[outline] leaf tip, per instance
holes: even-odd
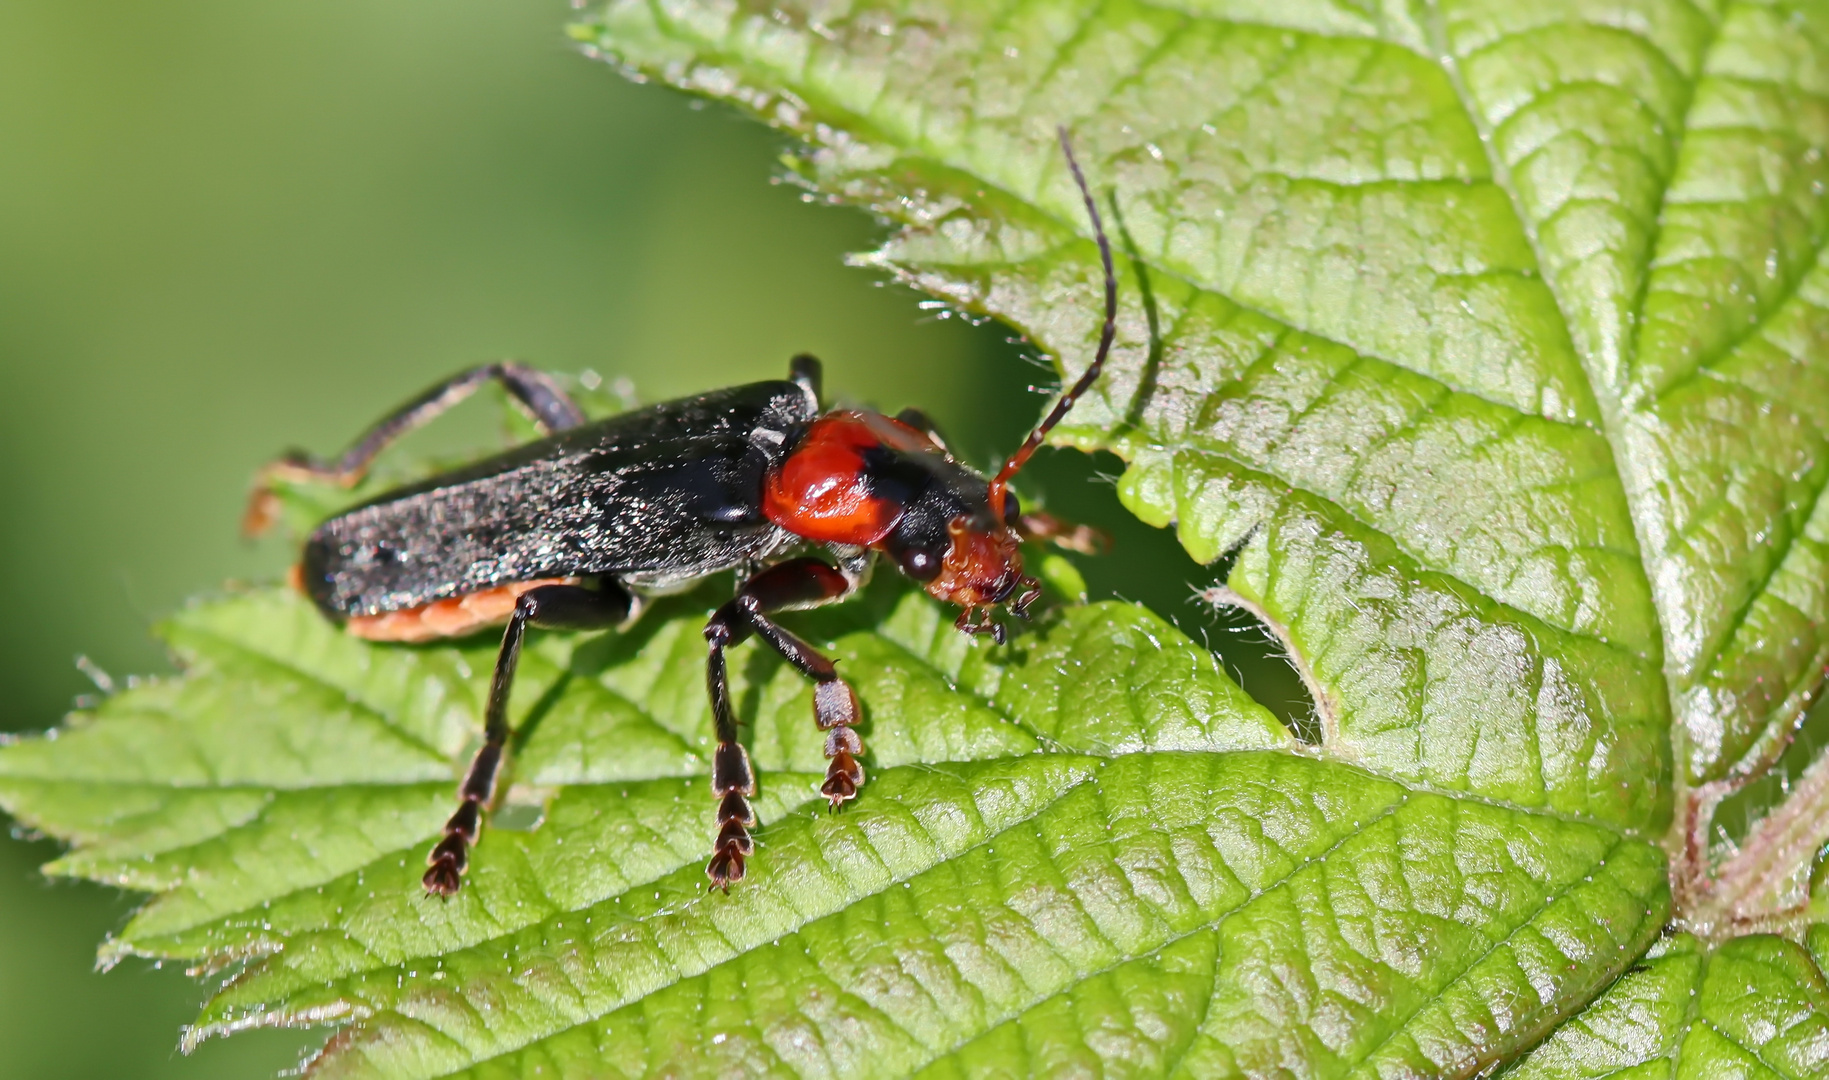
[[[94,967],[95,973],[105,973],[112,970],[124,959],[134,954],[133,949],[119,938],[110,936],[98,947]]]

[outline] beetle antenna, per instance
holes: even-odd
[[[1098,347],[1093,361],[1076,382],[1064,392],[1053,408],[997,473],[989,487],[990,504],[994,522],[1003,521],[1007,483],[1029,460],[1049,433],[1073,407],[1077,400],[1098,378],[1115,337],[1117,306],[1117,282],[1109,243],[1094,196],[1074,155],[1068,130],[1063,124],[1058,129],[1059,142],[1090,218],[1099,250],[1104,274],[1105,318]]]

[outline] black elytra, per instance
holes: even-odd
[[[339,457],[325,462],[296,452],[263,470],[243,526],[258,533],[274,520],[273,478],[287,477],[354,485],[384,447],[494,380],[536,421],[544,437],[462,468],[383,494],[320,524],[306,540],[294,581],[325,615],[368,640],[415,643],[506,623],[485,709],[483,739],[458,787],[458,806],[428,857],[424,889],[443,897],[458,893],[506,761],[508,698],[528,627],[578,631],[626,622],[643,596],[673,592],[715,573],[738,570],[742,584],[706,622],[707,682],[716,739],[710,764],[716,835],[706,875],[724,891],[743,878],[754,848],[756,774],[739,739],[724,657],[729,648],[755,635],[815,684],[814,721],[826,735],[827,775],[820,789],[834,811],[856,795],[865,781],[858,698],[827,656],[775,621],[777,613],[835,602],[855,593],[880,555],[939,599],[961,607],[956,627],[1004,640],[996,607],[1022,617],[1040,590],[1022,569],[1021,541],[1045,538],[1084,550],[1089,532],[1020,509],[1004,486],[1101,372],[1115,335],[1116,279],[1098,208],[1062,129],[1060,147],[1091,223],[1105,276],[1105,317],[1094,361],[991,480],[952,457],[930,420],[915,409],[896,415],[823,407],[819,363],[808,355],[794,359],[787,378],[722,389],[590,422],[553,377],[512,361],[483,365],[442,382],[386,416]]]

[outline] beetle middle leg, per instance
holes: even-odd
[[[439,382],[379,420],[339,456],[326,462],[295,451],[262,469],[243,519],[243,533],[255,537],[269,529],[277,515],[276,501],[269,485],[274,478],[307,479],[349,487],[360,481],[376,457],[392,443],[462,402],[488,381],[497,380],[519,406],[548,434],[585,424],[587,416],[550,375],[517,362],[503,361],[475,367]]]
[[[718,743],[713,758],[712,790],[719,803],[715,852],[706,869],[713,886],[726,889],[745,875],[745,858],[754,850],[749,831],[757,822],[748,800],[755,792],[754,772],[738,738],[726,667],[725,651],[754,633],[815,683],[814,708],[816,724],[827,733],[825,752],[830,764],[822,790],[834,809],[855,796],[865,777],[857,759],[864,748],[853,727],[860,717],[858,701],[829,658],[767,617],[769,612],[832,602],[852,591],[852,577],[815,558],[799,558],[772,566],[750,578],[733,599],[714,612],[704,631],[709,644],[708,685]]]
[[[476,753],[459,788],[460,805],[444,827],[444,836],[430,852],[423,882],[426,891],[443,896],[456,894],[467,866],[469,849],[478,841],[483,810],[493,801],[508,738],[507,705],[527,626],[579,630],[613,626],[628,616],[633,601],[628,591],[607,578],[595,589],[577,585],[556,584],[539,586],[520,595],[505,630],[486,704],[484,742]]]

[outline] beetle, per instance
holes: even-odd
[[[936,598],[959,606],[958,630],[1005,640],[995,607],[1024,619],[1041,589],[1023,570],[1019,543],[1044,538],[1086,551],[1094,534],[1021,509],[1007,484],[1100,374],[1115,335],[1117,277],[1099,211],[1063,127],[1059,142],[1092,224],[1104,272],[1104,322],[1094,360],[996,474],[988,479],[955,459],[924,415],[822,408],[819,363],[797,356],[787,379],[736,386],[591,422],[551,376],[512,361],[480,366],[440,383],[379,421],[338,458],[323,461],[295,452],[261,470],[243,527],[253,535],[270,525],[277,506],[271,482],[282,477],[354,485],[384,447],[494,380],[537,422],[545,437],[473,464],[380,495],[321,523],[306,540],[292,579],[324,615],[369,641],[414,642],[461,635],[506,622],[485,708],[484,737],[458,788],[458,806],[428,856],[423,888],[447,898],[459,890],[503,765],[508,734],[507,701],[528,627],[578,630],[622,625],[637,610],[640,598],[680,590],[711,574],[736,569],[742,584],[706,623],[708,687],[716,741],[710,773],[717,833],[706,875],[724,891],[743,878],[753,846],[755,775],[738,735],[726,669],[726,650],[754,634],[815,683],[813,720],[826,735],[827,774],[820,790],[836,811],[864,784],[858,701],[829,658],[773,620],[776,613],[835,602],[857,591],[878,558],[886,558]]]

